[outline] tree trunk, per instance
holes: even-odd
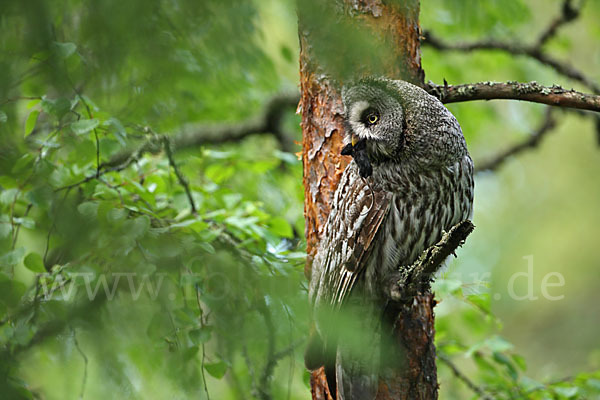
[[[330,209],[330,201],[349,158],[340,156],[344,128],[343,123],[343,110],[337,84],[327,67],[317,55],[318,34],[305,14],[299,9],[301,103],[303,138],[302,154],[304,174],[306,233],[308,258],[305,273],[309,276],[311,262]],[[424,74],[421,68],[420,53],[419,1],[415,0],[387,2],[383,4],[382,0],[343,0],[335,3],[333,7],[338,15],[330,17],[331,24],[336,24],[340,18],[349,18],[354,25],[364,27],[371,32],[371,41],[386,48],[385,55],[377,64],[364,67],[368,60],[352,60],[357,73],[379,75],[423,85]],[[418,296],[409,304],[393,311],[395,349],[397,362],[381,375],[377,399],[437,399],[437,376],[435,363],[433,295]],[[312,372],[311,381],[312,399],[330,399],[324,370]]]

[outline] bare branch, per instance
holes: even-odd
[[[442,354],[438,353],[437,356],[438,359],[446,364],[457,378],[463,382],[466,386],[479,396],[480,399],[487,400],[493,400],[493,397],[488,394],[484,390],[469,379],[465,374],[461,372],[451,360]]]
[[[73,306],[68,309],[66,315],[62,318],[49,321],[41,325],[38,325],[34,335],[28,342],[15,344],[12,348],[6,348],[0,349],[0,358],[4,360],[17,356],[23,352],[35,346],[44,342],[48,339],[56,337],[66,329],[70,327],[72,322],[95,314],[98,310],[108,299],[104,294],[100,293],[92,301],[79,304]]]
[[[281,125],[285,110],[297,105],[299,101],[299,93],[281,93],[271,98],[260,115],[237,123],[214,124],[210,125],[194,125],[186,127],[179,133],[171,138],[171,145],[173,153],[188,148],[198,147],[207,144],[219,144],[238,141],[255,134],[272,134],[276,136],[282,145],[283,151],[292,151],[292,142],[289,134],[285,133]],[[126,149],[112,157],[110,161],[104,163],[103,167],[110,167],[123,164],[132,154],[157,153],[161,151],[161,147],[151,138],[135,149]]]
[[[600,112],[600,96],[578,92],[572,89],[568,90],[556,85],[549,87],[540,85],[536,82],[522,83],[511,81],[503,83],[493,82],[484,82],[456,85],[438,85],[431,83],[425,84],[425,90],[437,97],[444,103],[449,103],[479,100],[507,99],[533,102],[556,106],[566,107]]]
[[[442,237],[438,243],[425,250],[414,264],[402,268],[397,275],[393,277],[390,296],[395,301],[410,301],[418,294],[425,292],[429,289],[429,285],[434,275],[449,256],[454,253],[457,248],[463,245],[466,239],[474,229],[474,226],[470,220],[464,220],[454,226],[446,233]]]
[[[525,45],[518,43],[507,42],[490,39],[484,39],[479,41],[450,43],[445,41],[438,37],[430,31],[423,32],[424,40],[421,44],[443,51],[454,51],[469,52],[479,50],[491,50],[500,51],[514,55],[521,55],[529,57],[536,60],[541,63],[552,68],[558,73],[566,77],[576,81],[588,87],[595,93],[600,94],[600,85],[590,79],[582,72],[573,66],[565,62],[560,61],[545,53],[542,48],[547,41],[556,35],[558,28],[565,24],[574,20],[579,16],[581,7],[577,8],[573,7],[570,0],[563,1],[562,14],[554,19],[550,24],[540,35],[536,43],[532,45]]]
[[[574,20],[579,17],[583,1],[580,2],[580,6],[577,8],[572,5],[572,0],[564,0],[563,2],[561,14],[555,18],[540,36],[535,47],[539,49],[549,40],[556,35],[557,31],[561,26]]]
[[[478,163],[475,168],[476,173],[483,171],[491,171],[496,169],[500,166],[512,156],[529,149],[532,149],[539,145],[542,138],[556,126],[556,122],[552,114],[552,109],[548,107],[545,118],[542,123],[525,141],[518,143],[494,156],[488,160]]]

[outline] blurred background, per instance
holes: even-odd
[[[205,0],[105,1],[83,4],[77,1],[4,0],[0,4],[0,398],[131,399],[244,398],[305,399],[310,397],[302,356],[308,325],[304,255],[302,166],[297,157],[301,135],[296,109],[299,77],[296,4],[291,0]],[[440,399],[477,398],[450,365],[494,398],[600,398],[600,358],[599,257],[595,252],[600,230],[600,123],[590,114],[557,109],[553,113],[556,125],[535,148],[515,155],[495,170],[477,174],[474,223],[478,227],[434,286],[438,299],[436,330],[439,354],[449,362],[439,362]],[[517,44],[532,44],[564,7],[559,0],[422,0],[420,26],[449,43],[491,38]],[[461,52],[440,51],[423,44],[422,60],[427,82],[456,84],[483,81],[532,81],[590,92],[588,88],[527,57],[493,51]],[[447,105],[460,122],[476,165],[530,136],[544,122],[546,106],[514,101],[490,101]],[[574,65],[595,83],[600,82],[600,2],[584,1],[579,17],[562,27],[543,48],[551,55]],[[271,125],[261,122],[269,104],[282,118]]]

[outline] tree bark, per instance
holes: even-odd
[[[307,251],[308,255],[305,273],[310,277],[310,267],[321,233],[329,212],[331,200],[343,171],[350,158],[340,156],[344,129],[343,122],[343,109],[338,91],[339,84],[316,56],[314,29],[305,28],[309,21],[305,21],[300,12],[300,67],[302,128],[303,132],[302,153],[305,194],[305,208]],[[381,375],[377,399],[436,399],[438,386],[435,360],[433,296],[428,292],[414,297],[413,301],[395,309],[391,320],[395,321],[393,331],[397,363]],[[384,75],[391,78],[405,80],[422,86],[424,77],[420,60],[419,0],[387,2],[380,0],[343,0],[335,3],[337,12],[371,31],[373,40],[387,48],[386,57],[376,66],[365,72],[360,60],[353,60],[362,73]],[[325,373],[322,369],[311,373],[311,391],[313,399],[330,399]]]

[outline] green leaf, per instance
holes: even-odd
[[[554,390],[556,393],[567,398],[571,398],[575,397],[578,393],[578,387],[574,386],[570,386],[566,387],[555,387]]]
[[[493,359],[499,364],[506,366],[508,373],[513,380],[517,380],[518,378],[518,372],[511,361],[510,360],[505,354],[498,352],[494,352],[493,355]]]
[[[125,128],[119,120],[113,117],[111,117],[104,122],[103,125],[111,126],[114,128],[114,132],[115,136],[121,145],[121,146],[125,146],[126,144],[125,139],[127,135]]]
[[[12,280],[10,281],[0,281],[0,302],[4,303],[9,307],[15,307],[19,302],[19,301],[26,291],[26,286],[19,281]]]
[[[206,343],[211,337],[211,328],[209,327],[201,327],[203,328],[193,330],[189,332],[189,336],[191,341],[196,345],[203,344],[201,343]]]
[[[273,154],[276,157],[287,164],[292,165],[297,165],[301,164],[301,162],[295,154],[287,152],[283,152],[278,150],[275,150]]]
[[[462,288],[462,281],[454,279],[448,279],[440,279],[436,280],[434,285],[436,293],[439,292],[443,294],[446,293],[453,293],[457,291]]]
[[[36,331],[35,326],[28,324],[18,324],[14,332],[13,338],[17,344],[24,346],[29,343]]]
[[[30,253],[25,257],[24,262],[25,267],[27,268],[31,271],[37,273],[42,273],[46,272],[43,261],[42,257],[39,254],[35,253]]]
[[[293,55],[292,51],[289,46],[282,45],[280,48],[281,54],[284,59],[289,62],[293,62]]]
[[[199,346],[191,346],[183,350],[182,355],[183,360],[190,362],[195,359],[197,355],[199,350]]]
[[[179,323],[181,326],[185,326],[194,324],[197,320],[196,316],[193,311],[187,308],[180,308],[176,310],[174,310],[172,315],[175,317],[175,321]]]
[[[35,227],[35,220],[31,218],[25,217],[15,217],[13,220],[15,224],[21,225],[22,226],[27,229],[34,229]]]
[[[293,232],[291,226],[288,221],[281,217],[276,217],[271,219],[269,225],[269,230],[274,234],[280,237],[290,238],[293,237]]]
[[[36,207],[43,209],[47,209],[52,201],[53,195],[53,191],[47,186],[39,186],[28,192],[25,197]]]
[[[56,117],[60,120],[71,108],[71,101],[65,98],[59,98],[54,100],[43,98],[41,105],[42,109],[48,114],[52,115]]]
[[[517,354],[512,354],[511,357],[513,361],[522,371],[526,371],[527,367],[525,359],[521,356]]]
[[[9,223],[1,222],[0,223],[0,239],[7,238],[12,230],[12,229],[11,225]]]
[[[18,174],[28,169],[32,166],[35,159],[33,155],[29,153],[25,153],[22,157],[20,157],[14,165],[11,171],[14,174]]]
[[[27,118],[25,125],[25,135],[26,137],[32,133],[35,127],[40,111],[38,110],[33,110],[29,115]]]
[[[0,123],[6,123],[8,118],[7,117],[6,113],[0,110]]]
[[[153,317],[150,323],[147,328],[146,333],[149,338],[155,339],[162,339],[169,334],[170,330],[170,321],[165,313],[156,313]]]
[[[71,129],[75,134],[80,135],[84,134],[89,132],[95,128],[99,125],[99,120],[95,119],[84,119],[75,122],[71,124]]]
[[[598,379],[591,378],[586,381],[586,385],[593,389],[597,391],[600,391],[600,380]]]
[[[41,99],[40,98],[36,98],[27,102],[26,107],[27,109],[31,109],[35,106],[40,103]]]
[[[12,204],[19,192],[19,189],[15,188],[10,188],[12,189],[7,189],[2,191],[0,194],[0,204],[7,205],[8,205]]]
[[[150,226],[151,222],[149,217],[145,215],[139,217],[132,220],[128,220],[125,224],[126,230],[128,235],[134,238],[138,238],[142,237],[147,233]]]
[[[215,249],[210,243],[204,242],[199,242],[198,245],[202,250],[210,254],[215,254]]]
[[[63,59],[65,59],[71,56],[76,51],[77,47],[74,43],[68,42],[63,43],[59,42],[55,42],[54,44],[55,46],[56,52],[59,57]]]
[[[493,366],[492,364],[491,364],[481,356],[477,354],[473,354],[473,359],[475,362],[480,371],[493,375],[496,375],[496,370]]]
[[[209,374],[217,379],[222,379],[225,374],[228,368],[228,366],[225,362],[221,361],[214,363],[207,363],[204,365],[205,369]]]
[[[513,348],[512,344],[501,337],[497,335],[485,340],[485,344],[489,347],[492,352],[503,352],[509,350]]]
[[[526,376],[522,376],[520,379],[520,383],[523,388],[527,391],[531,391],[541,389],[545,387],[543,384],[533,379]]]
[[[96,202],[91,201],[87,202],[84,202],[78,205],[77,208],[78,212],[82,215],[87,218],[92,219],[96,218],[98,210],[99,204]]]
[[[311,374],[308,370],[304,370],[303,373],[303,382],[306,388],[310,390],[311,384],[310,385],[311,380]]]
[[[477,307],[486,314],[491,314],[491,297],[489,293],[481,293],[477,294],[467,295],[467,300],[471,303]]]
[[[21,247],[20,248],[10,251],[5,254],[1,257],[0,258],[0,267],[5,266],[11,266],[16,264],[20,262],[25,252],[25,248]]]
[[[11,188],[15,188],[19,185],[18,184],[15,178],[11,176],[6,175],[2,175],[1,177],[0,175],[0,187],[1,185],[4,189]]]

